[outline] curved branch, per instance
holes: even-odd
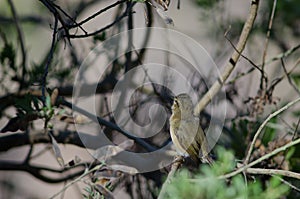
[[[121,4],[126,2],[128,0],[120,0],[100,10],[92,15],[81,21],[75,24],[67,26],[69,27],[67,28],[76,28],[84,24],[98,16],[103,13],[109,10],[110,9],[115,7]]]
[[[26,172],[30,174],[38,179],[48,183],[57,183],[64,182],[64,181],[72,179],[84,173],[86,164],[82,163],[77,165],[73,167],[69,167],[62,169],[57,170],[55,169],[44,167],[36,166],[28,164],[12,162],[13,161],[0,161],[0,170],[13,171],[22,171]],[[54,173],[58,173],[63,174],[72,170],[79,167],[84,167],[84,168],[71,174],[61,177],[55,178],[44,175],[43,172],[46,171]]]
[[[145,140],[138,137],[133,136],[132,134],[122,129],[117,125],[99,117],[97,117],[83,109],[62,99],[61,102],[61,104],[81,114],[82,114],[95,122],[96,122],[109,128],[115,130],[119,132],[128,138],[133,140],[138,144],[144,148],[148,151],[151,152],[156,150],[156,147],[153,146],[145,141]]]
[[[244,25],[242,32],[240,36],[239,41],[236,47],[237,51],[234,51],[234,52],[229,60],[226,65],[224,71],[218,79],[211,87],[207,93],[203,96],[196,106],[195,105],[194,111],[196,115],[199,115],[202,110],[207,106],[212,99],[221,89],[223,85],[226,81],[232,72],[236,65],[244,49],[248,39],[250,33],[257,15],[259,4],[259,0],[252,0],[251,3],[250,14],[249,12],[248,18]]]
[[[256,141],[263,129],[271,119],[278,115],[289,108],[294,105],[298,102],[300,101],[300,98],[297,98],[297,99],[289,103],[280,109],[269,115],[266,120],[262,123],[254,136],[254,137],[251,143],[250,147],[248,151],[245,159],[244,164],[247,164],[249,162],[251,155],[252,152]]]
[[[17,15],[14,4],[13,4],[12,0],[8,0],[8,2],[10,6],[14,21],[14,22],[16,26],[18,37],[20,43],[22,56],[22,75],[20,84],[20,88],[19,88],[21,91],[24,81],[25,81],[26,67],[26,61],[27,56],[26,53],[25,44],[23,32],[21,28],[21,27],[18,15]]]
[[[273,156],[283,151],[284,151],[293,146],[300,144],[300,138],[299,138],[283,146],[278,148],[271,152],[261,157],[256,160],[253,161],[248,164],[243,166],[232,172],[218,177],[220,179],[225,179],[230,178],[236,175],[241,173],[251,167]]]
[[[118,23],[124,18],[128,16],[129,9],[130,11],[131,9],[135,3],[133,3],[129,6],[127,6],[127,7],[123,14],[117,18],[111,23],[107,25],[100,29],[90,33],[82,34],[78,35],[74,34],[68,34],[64,36],[68,38],[68,39],[81,38],[85,38],[89,37],[94,36],[112,27]]]
[[[50,140],[48,135],[43,132],[32,132],[30,133],[19,133],[6,136],[1,136],[0,139],[0,150],[1,152],[6,151],[15,147],[18,147],[32,144],[37,143],[51,143],[51,140]],[[81,140],[82,137],[87,137],[87,139],[94,139],[93,136],[87,134],[81,133],[80,136],[77,132],[69,131],[60,131],[58,134],[54,133],[53,135],[56,140],[58,143],[69,144],[75,145],[81,147],[86,147],[82,141]],[[89,147],[93,148],[93,145]]]

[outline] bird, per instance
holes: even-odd
[[[209,151],[208,144],[206,137],[200,125],[199,118],[194,115],[193,110],[193,104],[191,99],[189,95],[185,93],[183,93],[174,97],[172,108],[172,114],[169,120],[170,126],[170,135],[176,150],[179,155],[184,157],[189,156],[198,166],[201,162],[208,163],[212,166],[213,160],[209,155]]]

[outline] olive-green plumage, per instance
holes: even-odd
[[[195,117],[193,113],[193,104],[191,99],[189,95],[185,94],[180,94],[174,98],[174,101],[172,107],[172,114],[170,118],[170,131],[171,137],[176,149],[179,154],[184,156],[189,155],[193,161],[197,164],[199,164],[201,159],[202,162],[212,163],[212,159],[209,157],[208,150],[208,143],[204,133],[201,127],[199,122],[199,118]]]

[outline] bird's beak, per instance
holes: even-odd
[[[173,104],[176,97],[172,95],[172,97],[170,94],[169,98],[170,96],[170,100],[171,104]]]

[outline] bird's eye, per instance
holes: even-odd
[[[178,106],[179,106],[178,100],[175,98],[174,100],[174,104]]]

